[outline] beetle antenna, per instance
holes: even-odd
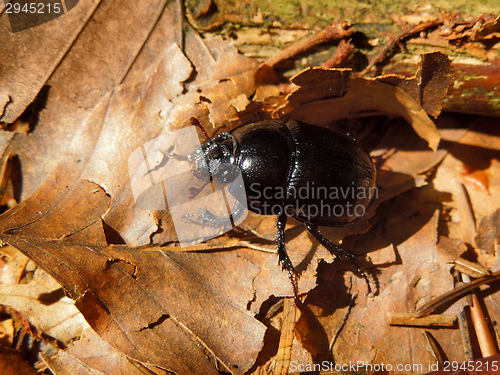
[[[190,117],[190,120],[191,124],[199,128],[200,129],[207,140],[210,139],[206,131],[197,118],[193,117]]]

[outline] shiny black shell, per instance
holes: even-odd
[[[337,226],[344,225],[363,215],[376,193],[375,183],[376,172],[372,159],[360,145],[346,135],[325,128],[296,121],[283,122],[276,120],[266,120],[259,122],[242,125],[229,132],[230,141],[225,141],[226,146],[231,143],[231,150],[224,149],[231,153],[230,163],[239,167],[245,186],[248,209],[255,213],[265,215],[280,215],[284,210],[287,215],[305,223],[321,226]]]

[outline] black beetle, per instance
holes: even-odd
[[[297,273],[287,253],[285,245],[285,227],[288,215],[304,223],[309,233],[333,255],[353,262],[354,255],[334,244],[322,235],[317,226],[345,226],[363,215],[376,194],[376,169],[370,156],[359,144],[344,134],[322,127],[295,121],[266,120],[239,126],[228,133],[224,132],[210,139],[196,118],[191,118],[192,124],[200,127],[207,138],[196,155],[190,157],[195,162],[191,170],[195,176],[207,182],[200,188],[190,188],[193,197],[209,182],[210,177],[228,184],[234,179],[234,171],[241,171],[245,187],[248,209],[257,214],[278,216],[277,225],[279,262],[288,273],[298,301]],[[228,220],[206,211],[199,215],[203,224],[220,224]],[[356,266],[361,275],[366,279],[364,273]]]

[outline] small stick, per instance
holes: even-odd
[[[390,312],[387,314],[388,320],[390,325],[403,326],[414,326],[437,327],[447,327],[451,328],[455,326],[457,321],[457,316],[435,314],[420,318],[416,318],[414,314],[406,313],[396,313]]]
[[[341,40],[337,48],[332,56],[328,60],[324,62],[321,66],[325,68],[334,68],[338,67],[346,60],[352,55],[355,49],[354,45],[350,43],[350,41]]]
[[[448,292],[421,306],[415,313],[415,317],[419,317],[418,318],[426,316],[442,305],[451,303],[454,300],[461,297],[466,294],[471,292],[474,289],[484,284],[493,282],[500,279],[500,271],[497,271],[490,276],[486,276],[475,280],[470,283],[464,284]]]
[[[269,67],[273,67],[280,62],[304,52],[314,46],[335,39],[342,39],[351,36],[353,32],[350,24],[346,21],[342,21],[340,22],[332,22],[324,29],[291,45],[278,53],[263,63],[259,70],[264,66]]]
[[[376,63],[382,60],[387,52],[391,49],[403,39],[410,36],[421,32],[427,29],[443,24],[443,20],[439,19],[438,20],[430,21],[422,23],[416,26],[407,28],[401,32],[390,41],[370,62],[366,68],[362,71],[358,73],[358,76],[362,76],[366,74]]]

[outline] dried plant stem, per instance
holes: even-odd
[[[378,62],[382,60],[388,51],[392,49],[394,45],[398,44],[401,40],[412,35],[416,34],[428,29],[442,24],[443,20],[439,19],[437,20],[425,22],[413,27],[410,27],[404,30],[397,35],[371,60],[366,68],[357,75],[362,76],[364,75]]]
[[[473,301],[473,305],[471,307],[471,314],[472,320],[476,333],[481,351],[483,357],[488,357],[493,355],[497,353],[496,347],[492,337],[483,311],[481,307],[480,301],[477,292],[474,292],[472,296]]]
[[[272,67],[281,62],[306,51],[313,46],[332,40],[345,38],[350,36],[353,32],[349,23],[345,21],[339,22],[332,22],[326,28],[311,36],[294,43],[269,59],[262,66]]]
[[[322,67],[327,68],[336,68],[341,66],[343,62],[347,60],[354,52],[355,48],[353,44],[350,43],[350,41],[341,40],[337,48],[332,56],[326,61],[322,65]]]
[[[425,304],[415,311],[415,317],[419,317],[418,318],[426,316],[442,305],[449,304],[457,299],[470,292],[474,289],[484,284],[493,282],[500,279],[500,271],[498,271],[489,276],[474,280],[470,283],[464,284],[448,292]]]
[[[431,315],[421,318],[416,318],[414,314],[406,313],[396,313],[390,312],[387,314],[388,320],[390,325],[407,326],[416,326],[439,327],[451,327],[455,326],[457,321],[457,317],[450,315],[443,315],[439,314]]]

